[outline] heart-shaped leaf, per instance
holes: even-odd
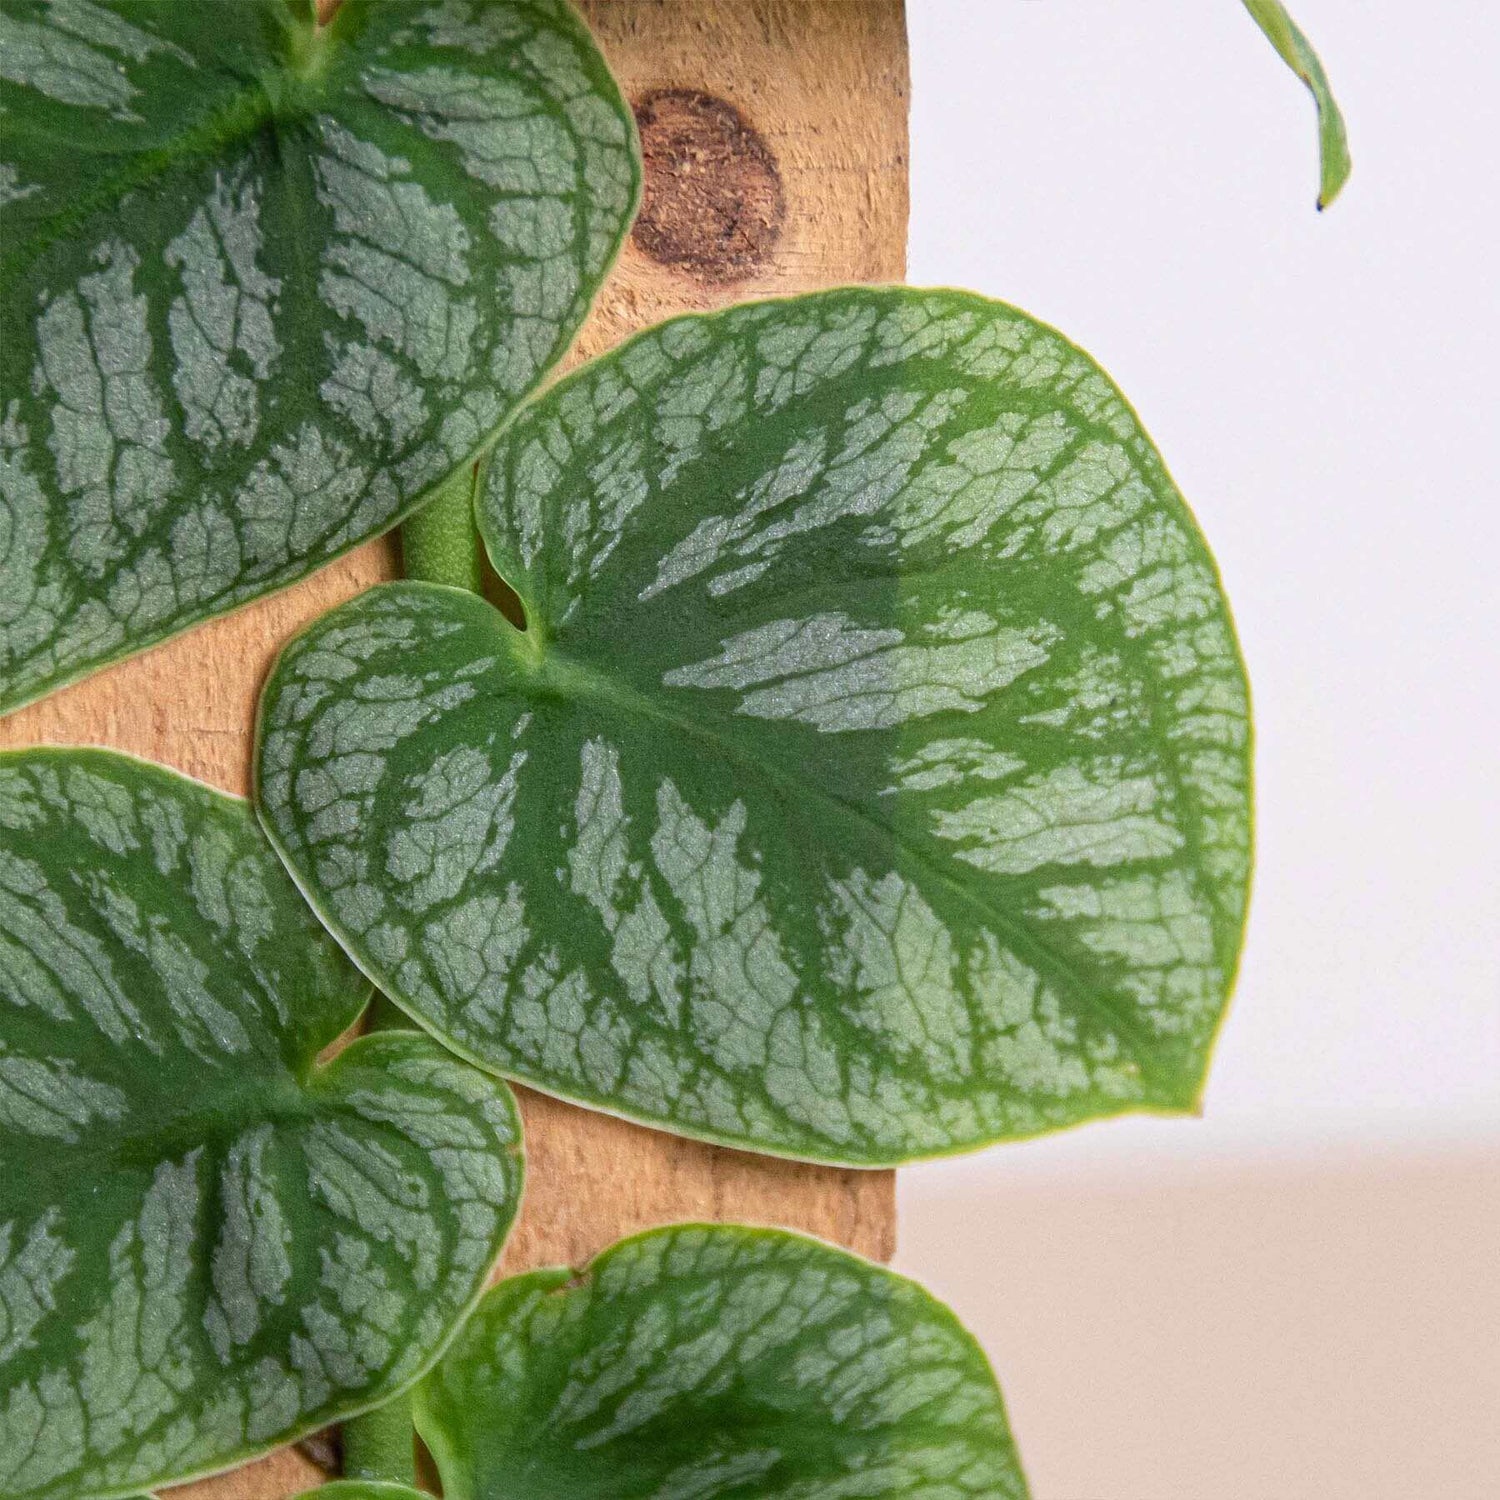
[[[519,1125],[508,1089],[415,1032],[388,1032],[355,1041],[326,1066],[316,1056],[358,1016],[369,989],[315,922],[243,803],[161,768],[104,751],[35,750],[0,755],[0,1356],[0,1494],[38,1499],[125,1494],[227,1465],[387,1398],[430,1366],[478,1295],[514,1214],[520,1188]]]
[[[911,1500],[1020,1500],[1026,1493],[998,1388],[981,1351],[948,1309],[906,1279],[825,1244],[782,1232],[726,1226],[682,1226],[648,1233],[611,1247],[581,1274],[550,1269],[507,1280],[494,1289],[412,1400],[417,1428],[436,1460],[447,1500],[496,1500],[545,1495],[551,1500],[871,1500],[888,1496]]]
[[[463,465],[564,352],[621,242],[637,199],[639,174],[631,116],[592,41],[564,0],[345,1],[328,26],[316,26],[309,0],[160,4],[115,0],[6,0],[0,27],[0,710],[287,583],[399,520]]]
[[[777,1153],[863,1165],[891,1164],[1137,1108],[1180,1110],[1195,1105],[1239,950],[1250,856],[1247,684],[1211,558],[1159,458],[1118,393],[1086,355],[1015,310],[965,293],[851,289],[673,321],[591,364],[526,408],[493,452],[478,504],[491,560],[525,602],[524,632],[475,595],[411,582],[378,588],[320,620],[282,654],[263,699],[258,792],[267,829],[337,937],[384,990],[457,1051],[548,1091],[686,1134]]]

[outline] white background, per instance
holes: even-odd
[[[913,73],[911,282],[965,285],[1016,303],[1079,341],[1116,378],[1158,443],[1219,558],[1251,672],[1258,740],[1258,867],[1246,957],[1200,1122],[1126,1121],[901,1173],[901,1267],[941,1291],[976,1329],[999,1369],[1038,1500],[1481,1500],[1500,1494],[1500,1080],[1500,323],[1496,287],[1500,165],[1500,7],[1483,0],[1300,0],[1291,8],[1322,54],[1348,119],[1356,171],[1338,204],[1318,215],[1313,105],[1235,0],[908,0]]]

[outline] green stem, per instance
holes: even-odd
[[[418,511],[401,524],[401,555],[409,578],[481,592],[480,543],[474,524],[474,468],[466,464]],[[417,1486],[416,1431],[411,1424],[411,1397],[402,1397],[344,1423],[344,1477]],[[410,1030],[411,1022],[398,1006],[377,989],[365,1025],[365,1032]]]
[[[480,592],[482,580],[480,543],[475,524],[473,500],[474,473],[471,466],[464,466],[423,507],[402,523],[401,536],[404,568],[407,578]]]
[[[466,465],[401,526],[401,536],[404,570],[408,578],[482,592],[481,552],[473,508],[474,468]],[[415,1445],[409,1396],[404,1396],[342,1424],[344,1479],[395,1482],[416,1487]],[[376,991],[369,1012],[365,1031],[411,1028],[412,1023],[388,997]]]
[[[346,1480],[382,1481],[416,1487],[415,1439],[409,1395],[404,1394],[384,1405],[342,1424],[343,1476]]]

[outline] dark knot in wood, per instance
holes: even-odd
[[[765,267],[779,238],[785,215],[783,186],[775,157],[759,133],[730,102],[698,90],[674,88],[651,91],[634,104],[645,163],[643,204],[632,233],[636,244],[652,259],[715,283],[744,279]]]

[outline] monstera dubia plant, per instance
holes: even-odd
[[[586,1267],[489,1280],[521,1195],[521,1128],[506,1078],[658,1128],[758,1152],[862,1168],[909,1162],[1134,1110],[1194,1109],[1239,953],[1251,859],[1247,683],[1212,558],[1161,460],[1119,391],[1082,351],[1017,309],[968,293],[856,287],[674,319],[543,390],[610,268],[638,203],[642,169],[631,114],[584,25],[562,0],[347,0],[320,20],[308,1],[6,0],[0,12],[0,707],[9,708],[293,579],[401,521],[409,580],[376,588],[314,623],[281,653],[260,704],[255,806],[111,750],[43,748],[0,754],[0,1491],[29,1500],[110,1500],[218,1470],[343,1420],[346,1476],[322,1500],[413,1500],[419,1433],[449,1500],[1025,1495],[994,1375],[952,1315],[912,1283],[835,1248],[775,1229],[677,1225],[621,1242]],[[1343,128],[1315,55],[1279,3],[1245,3],[1319,101],[1325,203],[1348,174]],[[377,988],[392,1024],[349,1040]],[[479,539],[508,596],[484,596]]]

